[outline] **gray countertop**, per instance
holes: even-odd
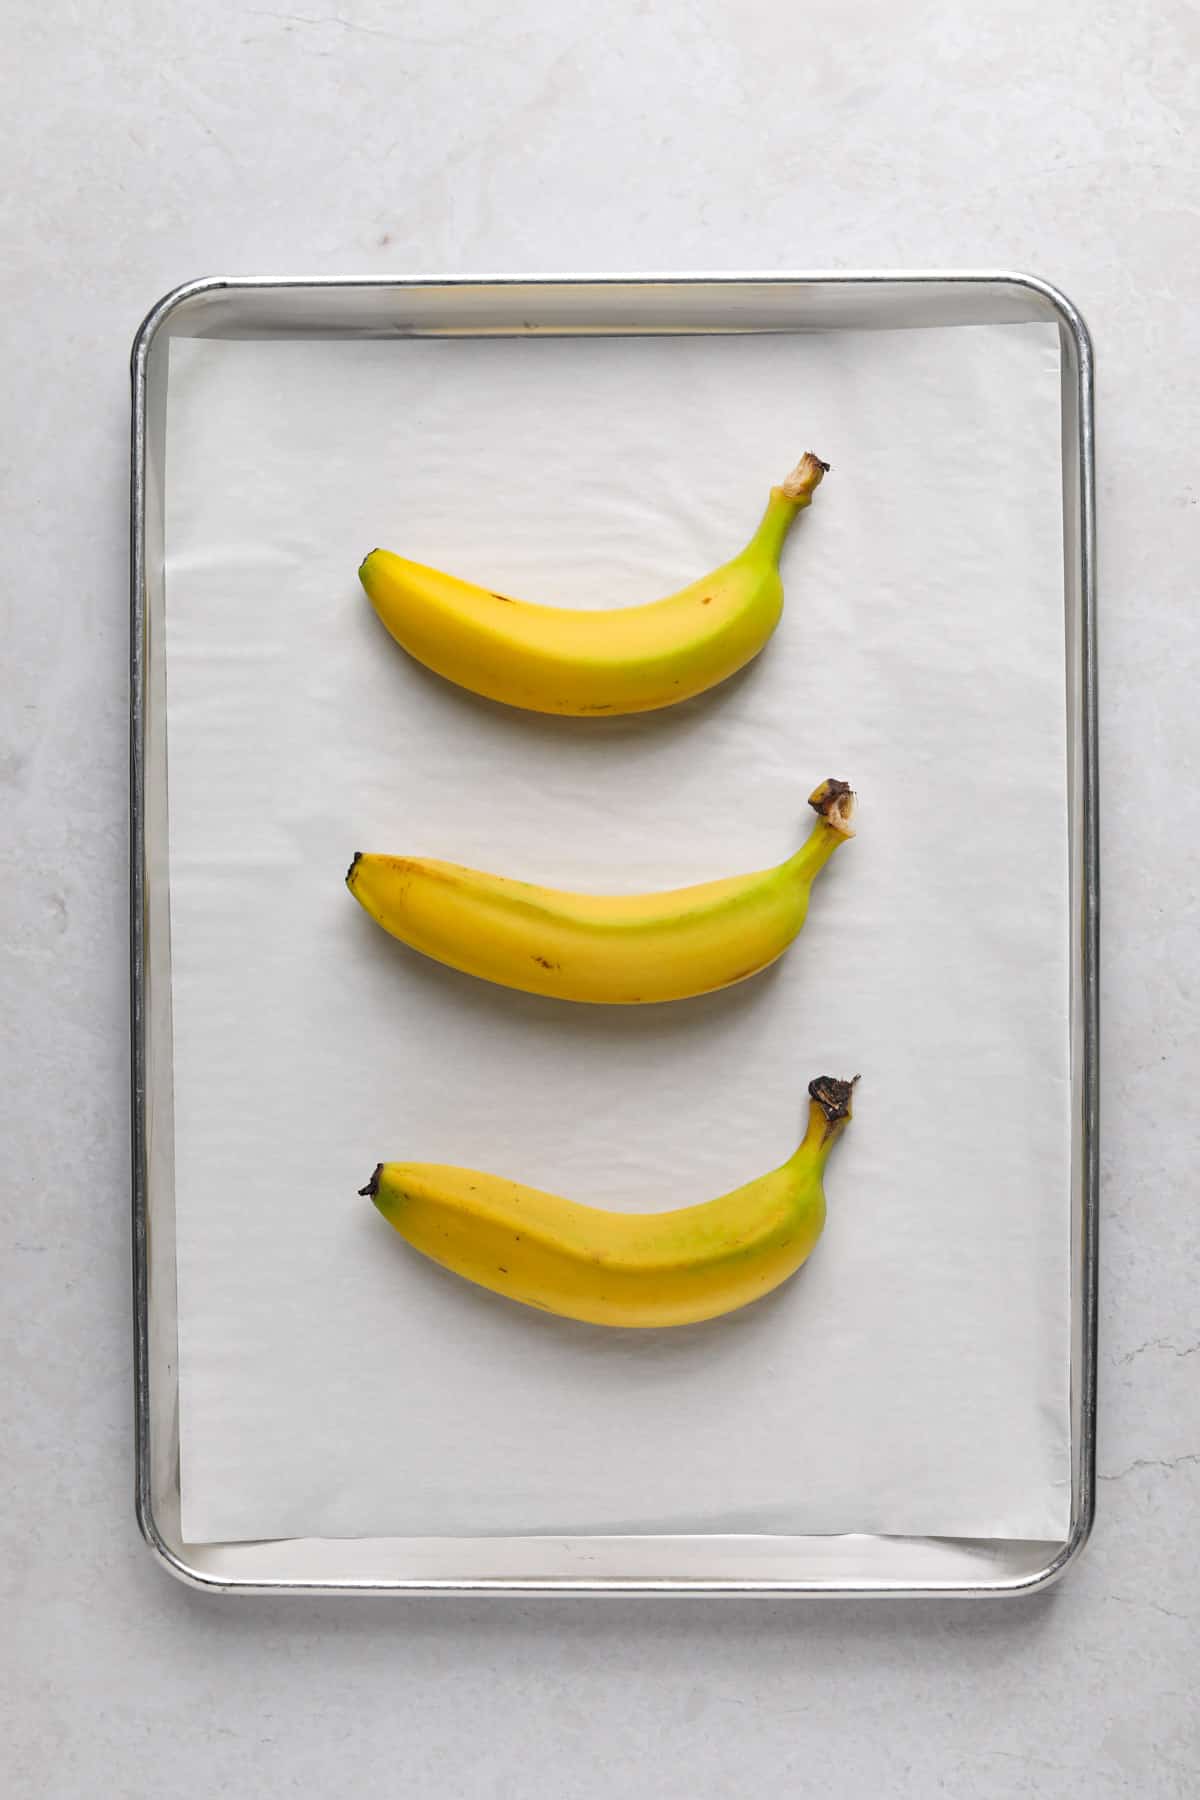
[[[1193,1144],[1200,788],[1194,367],[1200,356],[1196,11],[1179,0],[1148,7],[852,1],[840,14],[771,0],[549,5],[546,1],[282,8],[122,4],[102,15],[50,0],[10,18],[2,67],[5,421],[0,507],[5,679],[0,694],[0,912],[4,1267],[15,1276],[3,1314],[2,1725],[11,1795],[193,1798],[395,1792],[437,1796],[913,1796],[1191,1796],[1200,1789],[1195,1673],[1200,1634],[1200,1321]],[[1060,1587],[1031,1601],[996,1604],[224,1601],[183,1591],[150,1561],[132,1524],[126,1010],[126,351],[141,313],[181,279],[214,272],[604,271],[807,267],[1017,267],[1056,281],[1083,310],[1097,343],[1099,444],[1104,1073],[1100,1513],[1091,1546]]]

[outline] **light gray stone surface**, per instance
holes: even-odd
[[[1200,716],[1195,371],[1200,345],[1197,132],[1200,24],[1187,3],[850,1],[839,10],[780,0],[435,4],[266,7],[124,0],[109,10],[16,0],[0,60],[0,293],[4,322],[0,736],[0,1129],[5,1150],[0,1458],[4,1481],[0,1788],[8,1796],[207,1799],[210,1795],[697,1796],[1193,1796],[1200,1788],[1195,1682],[1200,1618],[1200,1336],[1194,1148]],[[149,1562],[132,1526],[127,1208],[126,853],[126,349],[140,314],[168,286],[205,272],[606,271],[827,266],[1028,267],[1065,287],[1093,327],[1099,372],[1105,919],[1103,1394],[1099,1523],[1090,1549],[1059,1590],[1009,1605],[225,1602],[184,1592]]]

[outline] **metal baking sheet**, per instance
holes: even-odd
[[[373,281],[209,280],[179,290],[159,304],[139,333],[134,352],[133,611],[133,905],[135,1301],[137,1310],[138,1512],[146,1537],[176,1573],[203,1586],[261,1589],[870,1592],[991,1592],[1028,1590],[1057,1575],[1086,1537],[1091,1518],[1094,1409],[1096,924],[1090,351],[1083,323],[1062,296],[1031,278],[1001,275],[821,276],[577,281]],[[1026,322],[1055,323],[1061,344],[1069,759],[1065,773],[1070,831],[1072,1150],[1071,1528],[1062,1542],[1040,1543],[831,1535],[819,1537],[720,1534],[522,1538],[285,1539],[275,1543],[183,1544],[179,1519],[170,980],[166,846],[163,472],[168,344],[172,337],[480,337],[766,333]]]

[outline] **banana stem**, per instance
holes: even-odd
[[[819,784],[808,799],[808,803],[828,825],[843,837],[851,837],[855,835],[852,823],[855,807],[855,794],[847,782],[831,777]]]
[[[810,884],[841,844],[855,835],[852,823],[855,795],[848,784],[835,778],[830,778],[820,784],[809,798],[809,803],[819,815],[808,838],[788,861],[786,868],[804,885]]]
[[[822,1163],[851,1116],[853,1091],[861,1077],[857,1075],[849,1080],[826,1076],[815,1078],[809,1085],[810,1106],[808,1127],[801,1149],[817,1153]]]
[[[778,561],[785,541],[798,512],[811,504],[812,495],[830,467],[811,452],[807,452],[780,485],[772,488],[766,511],[748,549]]]
[[[831,466],[807,451],[800,461],[779,486],[776,491],[800,507],[811,504],[812,495]]]

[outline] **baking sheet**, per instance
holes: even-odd
[[[1067,916],[1058,349],[1052,326],[763,338],[173,345],[167,452],[167,609],[183,1529],[188,1541],[298,1535],[705,1530],[1062,1537],[1068,1520]],[[542,1318],[461,1284],[414,1255],[353,1192],[381,1157],[463,1161],[631,1210],[706,1198],[783,1158],[794,1143],[811,1074],[862,1070],[856,1118],[829,1169],[830,1225],[807,1270],[770,1300],[726,1320],[671,1333],[611,1333]],[[809,786],[829,772],[855,781],[861,832],[822,878],[802,940],[772,973],[727,993],[666,1009],[584,1010],[500,992],[423,962],[377,932],[341,886],[354,848],[415,849],[572,887],[663,887],[777,860],[799,840]],[[408,662],[377,625],[353,572],[375,541],[531,598],[586,605],[653,596],[721,561],[751,531],[769,485],[810,445],[836,465],[788,548],[786,616],[767,654],[726,688],[675,711],[630,721],[543,721],[467,697]]]

